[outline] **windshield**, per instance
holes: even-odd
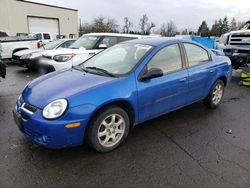
[[[93,49],[97,42],[99,41],[100,37],[101,36],[83,36],[80,38],[71,45],[70,46],[69,48],[78,49],[82,47],[82,48],[89,49]]]
[[[250,23],[246,23],[241,29],[241,30],[245,30],[250,29]]]
[[[44,49],[47,50],[51,50],[57,47],[58,45],[62,43],[62,41],[60,40],[56,40],[58,41],[54,41],[49,43],[45,45],[44,44]]]
[[[87,71],[102,70],[113,75],[123,75],[129,73],[137,64],[143,57],[143,56],[153,47],[148,45],[134,44],[118,44],[98,54],[80,65],[83,69]]]

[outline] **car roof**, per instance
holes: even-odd
[[[143,36],[142,35],[128,34],[114,33],[88,33],[81,36],[112,36],[127,37],[142,38]]]
[[[161,37],[157,38],[151,38],[139,39],[123,42],[126,43],[137,44],[141,44],[153,46],[158,46],[162,44],[165,44],[175,42],[184,41],[188,41],[190,40],[185,40],[177,38],[171,37]]]

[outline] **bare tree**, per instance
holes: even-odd
[[[169,21],[167,24],[167,36],[171,37],[175,36],[177,32],[177,28],[174,22],[173,21]]]
[[[147,34],[149,35],[151,32],[152,28],[156,27],[156,24],[154,22],[150,22],[152,23],[147,24],[146,33]]]
[[[145,13],[142,18],[140,20],[139,27],[140,25],[141,34],[145,35],[146,34],[150,34],[150,33],[152,29],[152,28],[156,27],[156,24],[154,22],[150,22],[149,24],[149,19],[147,15]]]
[[[133,23],[130,21],[128,17],[125,17],[124,20],[123,32],[125,33],[129,33],[131,28],[133,27]]]
[[[144,14],[142,18],[141,17],[139,25],[141,30],[141,34],[146,34],[146,27],[149,19],[148,18],[146,14]]]
[[[166,24],[162,24],[160,30],[160,34],[165,37],[167,36],[167,25]]]
[[[114,19],[108,18],[106,23],[107,27],[107,32],[119,32],[117,31],[119,26],[120,25],[118,25],[116,20]]]
[[[102,17],[97,17],[99,18],[95,18],[91,23],[86,22],[86,23],[80,25],[80,29],[79,34],[81,35],[86,33],[97,32],[118,32],[118,25],[115,19],[113,19]]]

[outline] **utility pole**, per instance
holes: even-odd
[[[6,72],[6,67],[4,63],[3,62],[1,54],[2,54],[2,46],[0,42],[0,77],[5,78]]]

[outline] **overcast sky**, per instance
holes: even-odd
[[[139,20],[142,15],[146,13],[151,21],[154,21],[159,28],[162,23],[172,20],[175,22],[179,30],[187,28],[190,29],[197,29],[202,20],[206,20],[210,26],[211,26],[215,19],[223,18],[226,14],[230,19],[234,17],[238,20],[247,21],[245,20],[250,20],[250,5],[249,0],[125,0],[121,1],[117,0],[30,0],[37,2],[73,8],[79,10],[79,19],[81,18],[83,22],[90,22],[94,18],[100,16],[104,16],[116,19],[119,25],[122,26],[123,22],[123,18],[127,16],[133,22],[135,30],[137,29]]]

